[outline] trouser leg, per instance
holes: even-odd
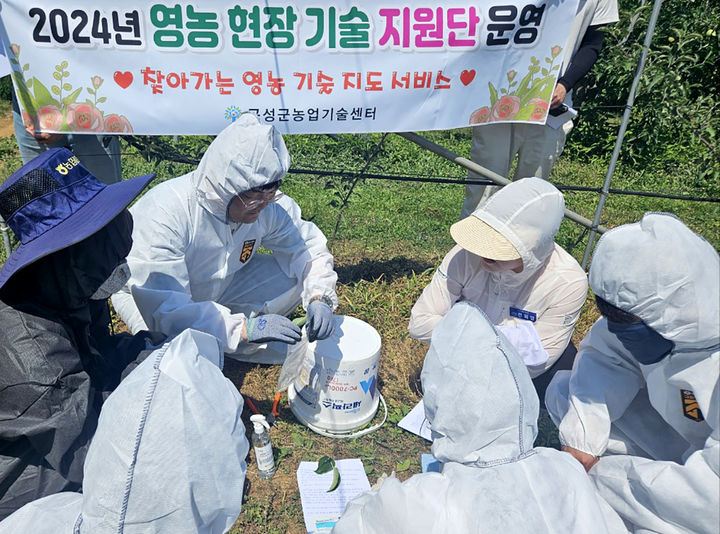
[[[572,122],[568,120],[569,128],[563,128],[555,129],[545,125],[531,124],[521,124],[515,125],[517,136],[519,140],[518,163],[514,178],[537,177],[548,180],[553,166],[563,151],[567,133],[572,126]]]
[[[515,154],[513,146],[513,124],[491,124],[474,127],[471,148],[471,160],[476,163],[504,177],[508,176],[510,167]],[[462,206],[460,218],[464,218],[471,214],[479,205],[497,191],[499,187],[495,186],[473,185],[465,185],[466,196]],[[474,180],[487,179],[482,175],[469,171],[468,178]]]
[[[92,135],[88,134],[71,134],[67,140],[72,151],[90,172],[101,181],[107,184],[115,183],[122,180],[120,149],[120,143],[117,136]]]

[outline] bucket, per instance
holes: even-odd
[[[356,437],[378,428],[364,429],[361,434],[352,432],[370,422],[376,414],[381,396],[377,388],[377,374],[381,345],[380,335],[371,325],[359,319],[347,316],[335,316],[335,327],[330,337],[309,344],[300,373],[288,388],[288,399],[290,408],[299,421],[318,433],[335,437]]]

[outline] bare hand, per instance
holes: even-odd
[[[562,450],[570,454],[582,464],[586,471],[589,471],[598,461],[598,457],[588,454],[568,446],[563,446]]]
[[[561,83],[557,83],[553,92],[551,100],[550,108],[553,109],[558,107],[562,104],[565,99],[567,92],[565,88]]]
[[[53,143],[63,138],[65,134],[52,133],[36,132],[33,125],[26,125],[25,128],[27,132],[31,135],[40,143],[44,144]]]

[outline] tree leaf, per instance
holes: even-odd
[[[61,93],[60,87],[56,85],[52,85],[51,88],[52,93],[56,95],[60,95]]]
[[[61,80],[62,76],[59,72],[54,72],[53,74],[53,78],[58,81]]]
[[[335,490],[336,490],[339,485],[341,479],[338,468],[337,467],[333,467],[333,479],[330,487],[327,491],[327,492],[331,492]]]
[[[63,89],[66,91],[70,91],[72,89],[72,85],[68,83],[64,83],[63,85]]]
[[[318,461],[318,466],[315,472],[317,474],[323,474],[328,472],[335,467],[335,463],[333,459],[328,456],[322,456]]]
[[[106,97],[102,97],[100,98],[99,98],[97,102],[100,103],[104,103],[107,99]]]
[[[399,472],[405,471],[409,469],[411,462],[411,460],[412,459],[408,458],[398,463],[396,467],[396,471]]]

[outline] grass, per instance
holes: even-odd
[[[360,181],[342,212],[338,204],[351,185],[347,179],[295,174],[287,176],[282,189],[298,201],[306,218],[313,220],[328,236],[332,236],[338,220],[337,233],[330,244],[338,274],[339,313],[355,316],[375,326],[383,340],[378,386],[388,402],[389,420],[380,430],[359,439],[336,440],[316,435],[296,421],[283,398],[278,424],[271,433],[279,469],[270,482],[259,478],[252,455],[249,460],[243,510],[232,532],[259,533],[304,533],[302,514],[295,473],[299,462],[327,455],[337,459],[359,457],[365,465],[371,484],[384,472],[395,471],[402,480],[420,471],[420,453],[429,452],[429,442],[398,428],[396,424],[421,398],[419,375],[427,347],[409,338],[406,329],[411,307],[431,277],[434,269],[453,244],[448,228],[457,218],[464,193],[463,186],[370,180]],[[464,170],[392,134],[378,151],[379,135],[358,136],[342,135],[336,141],[326,136],[286,136],[294,168],[361,170],[370,155],[377,152],[377,156],[366,172],[463,178]],[[610,195],[601,221],[610,227],[636,220],[646,211],[660,210],[676,212],[689,226],[719,247],[720,241],[719,205]],[[227,360],[224,373],[244,395],[251,397],[262,412],[269,413],[280,368],[247,364]],[[675,179],[672,174],[619,167],[612,187],[695,194],[720,197],[720,184],[703,184],[702,189]],[[601,186],[608,161],[597,159],[583,164],[560,158],[552,177],[557,184]],[[166,161],[147,162],[135,149],[124,145],[123,170],[126,177],[152,172],[159,174],[154,183],[188,172],[194,166]],[[578,259],[582,258],[586,236],[585,230],[565,220],[556,239]],[[461,154],[469,154],[469,130],[447,132],[427,132],[426,137]],[[12,138],[0,139],[0,181],[21,165]],[[597,193],[566,193],[567,207],[592,219],[597,202]],[[576,346],[598,315],[589,298],[573,337]],[[537,445],[558,447],[557,434],[551,421],[543,413]],[[200,155],[210,138],[179,138],[183,153]]]

